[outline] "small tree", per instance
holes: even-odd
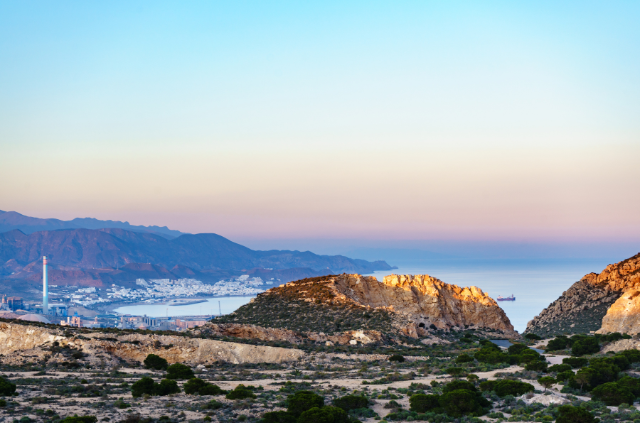
[[[236,399],[256,398],[256,396],[250,388],[240,383],[235,389],[227,393],[226,396],[227,399],[238,400]]]
[[[323,407],[314,407],[302,413],[297,420],[297,423],[350,423],[350,420],[346,412],[340,408],[331,406],[327,406]]]
[[[498,396],[503,397],[507,395],[519,396],[525,394],[525,393],[534,391],[533,385],[524,382],[512,380],[499,380],[494,386],[494,390]]]
[[[155,391],[156,395],[164,396],[180,392],[180,388],[175,380],[162,379],[156,387]]]
[[[63,423],[95,423],[98,421],[97,418],[98,417],[86,415],[88,416],[80,416],[74,415],[76,416],[70,416],[63,419],[58,422]]]
[[[546,376],[538,379],[538,383],[544,387],[546,393],[546,390],[552,386],[556,381],[553,377],[547,376]]]
[[[580,369],[575,375],[573,380],[579,385],[581,391],[583,390],[583,386],[589,384],[590,381],[593,374],[593,370],[589,368],[583,368],[585,369]]]
[[[614,382],[609,382],[598,386],[591,391],[593,398],[604,403],[608,406],[617,406],[623,403],[633,404],[634,396],[628,389]]]
[[[464,373],[464,369],[459,367],[450,367],[446,369],[447,374],[448,374],[454,377],[457,377]]]
[[[153,379],[149,377],[144,377],[131,385],[132,397],[136,398],[146,394],[149,395],[154,395],[155,391],[155,383]]]
[[[464,363],[473,362],[474,360],[474,358],[467,354],[465,354],[463,353],[458,356],[455,361],[457,363]]]
[[[167,369],[168,365],[167,360],[157,355],[153,354],[149,354],[145,359],[144,362],[145,367],[156,370],[163,370]]]
[[[390,361],[397,362],[404,362],[405,360],[404,356],[397,354],[393,354],[395,355],[391,355],[388,360]]]
[[[274,412],[268,412],[264,413],[262,419],[262,423],[296,423],[296,417],[292,413],[283,411],[276,411]]]
[[[585,409],[580,407],[576,407],[569,405],[563,405],[558,408],[558,416],[555,423],[595,423],[598,421],[590,412]]]
[[[440,395],[413,394],[410,398],[409,402],[411,411],[414,411],[420,413],[424,413],[440,407],[439,401]]]
[[[186,382],[183,387],[186,394],[190,394],[209,395],[221,395],[227,392],[223,390],[218,386],[207,382],[199,378],[193,378]]]
[[[286,402],[288,411],[294,414],[296,417],[301,415],[302,413],[315,407],[324,407],[324,398],[310,391],[299,391],[294,394],[288,397]]]
[[[347,395],[340,398],[334,399],[333,402],[334,406],[338,407],[348,412],[348,411],[358,409],[365,408],[368,406],[369,402],[368,398],[364,396],[352,395]]]
[[[467,380],[475,385],[479,379],[479,375],[478,377],[477,375],[472,373],[467,375]]]
[[[16,385],[12,383],[8,380],[3,377],[0,377],[0,395],[5,396],[12,396],[16,391]]]
[[[541,337],[537,335],[532,333],[527,333],[529,334],[525,334],[524,337],[525,338],[529,340],[539,340],[543,339]]]
[[[167,367],[167,379],[182,380],[187,380],[191,379],[195,377],[195,375],[193,371],[190,367],[180,363],[176,363]]]

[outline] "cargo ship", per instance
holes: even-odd
[[[509,297],[507,297],[503,298],[502,296],[498,296],[497,299],[497,301],[515,301],[516,299],[513,294]]]

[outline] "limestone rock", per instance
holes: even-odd
[[[236,364],[247,363],[278,363],[297,360],[305,356],[302,350],[244,344],[178,336],[135,334],[118,335],[89,332],[76,337],[57,328],[40,327],[15,323],[0,323],[0,354],[4,357],[2,362],[19,364],[30,362],[39,362],[45,359],[52,363],[68,361],[65,357],[53,352],[51,347],[56,343],[62,347],[71,347],[87,354],[86,360],[93,364],[104,365],[114,365],[120,360],[141,362],[151,353],[161,356],[171,363],[180,362],[192,365],[207,364],[222,361]]]
[[[584,333],[600,329],[607,311],[622,295],[627,290],[640,287],[640,253],[630,258],[615,264],[608,265],[600,274],[592,273],[588,274],[573,285],[530,322],[527,326],[526,333],[534,333],[544,336],[550,336],[565,333]]]
[[[352,274],[343,274],[295,281],[259,294],[255,300],[232,313],[217,320],[221,323],[233,323],[291,330],[308,338],[322,342],[330,341],[334,343],[345,344],[355,340],[359,343],[380,342],[396,342],[399,334],[415,338],[427,337],[433,329],[473,328],[497,331],[508,337],[518,336],[506,315],[493,299],[476,287],[464,288],[448,284],[427,275],[389,275],[380,282],[374,277]]]
[[[407,324],[402,329],[405,334],[416,337],[420,328],[428,328],[431,324],[440,329],[472,327],[495,329],[513,335],[514,329],[506,315],[494,300],[477,287],[462,287],[445,283],[428,275],[394,275],[384,276],[382,284],[374,278],[357,275],[345,275],[335,280],[335,289],[349,299],[367,307],[388,309],[405,316]]]
[[[632,335],[640,333],[640,290],[636,289],[630,289],[623,294],[609,309],[602,322],[602,328],[596,333],[608,333],[613,332],[626,333]]]

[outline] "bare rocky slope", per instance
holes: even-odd
[[[549,336],[566,333],[584,333],[592,331],[610,332],[615,331],[631,333],[628,327],[634,321],[633,316],[639,309],[631,310],[624,306],[611,307],[628,291],[640,286],[640,253],[630,258],[615,264],[608,265],[600,274],[592,273],[588,274],[573,285],[538,315],[528,323],[525,333],[533,333],[543,336]],[[603,318],[607,315],[606,327],[603,327]]]
[[[267,291],[233,313],[215,320],[221,324],[250,325],[263,328],[274,328],[289,331],[293,334],[304,333],[303,337],[320,336],[360,332],[370,337],[377,333],[384,338],[392,338],[402,335],[413,338],[428,337],[432,331],[468,328],[493,330],[508,336],[518,336],[508,318],[495,301],[476,287],[464,288],[448,284],[427,275],[389,275],[381,282],[375,278],[352,274],[344,274],[299,280]]]
[[[218,361],[238,364],[243,363],[277,363],[296,360],[306,355],[302,350],[263,346],[257,346],[245,344],[179,336],[119,332],[109,333],[87,330],[77,330],[73,331],[50,325],[45,326],[25,323],[12,323],[0,322],[0,355],[4,364],[19,364],[48,362],[67,366],[78,360],[86,361],[93,365],[104,366],[113,366],[121,362],[140,363],[151,353],[161,356],[171,363],[179,362],[192,365],[211,364]]]

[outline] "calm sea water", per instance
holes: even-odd
[[[161,304],[124,306],[113,310],[118,313],[136,315],[140,316],[144,315],[152,317],[173,317],[195,315],[218,315],[221,309],[222,314],[227,314],[234,311],[243,305],[248,303],[254,296],[227,296],[223,297],[216,297],[210,298],[205,302],[190,305],[174,306],[169,306]]]
[[[426,274],[439,278],[445,282],[462,286],[477,286],[495,299],[500,295],[506,297],[512,294],[517,298],[515,302],[497,302],[509,318],[517,331],[521,332],[525,330],[527,322],[537,315],[575,282],[590,271],[599,272],[611,261],[591,259],[586,260],[417,260],[395,263],[400,268],[389,271],[375,272],[371,274],[381,280],[387,274]],[[219,315],[219,301],[222,314],[230,313],[250,301],[254,296],[213,297],[202,303],[182,306],[150,305],[123,306],[115,310],[119,313],[137,315],[145,315],[153,317],[210,314]]]
[[[513,294],[517,300],[513,302],[502,301],[497,303],[505,312],[518,332],[524,332],[527,323],[537,315],[575,282],[589,272],[600,272],[611,261],[605,260],[590,259],[586,260],[425,260],[409,261],[396,265],[400,268],[389,271],[381,271],[371,274],[381,280],[387,274],[428,274],[445,282],[462,286],[476,286],[495,299],[500,295],[506,297]]]

